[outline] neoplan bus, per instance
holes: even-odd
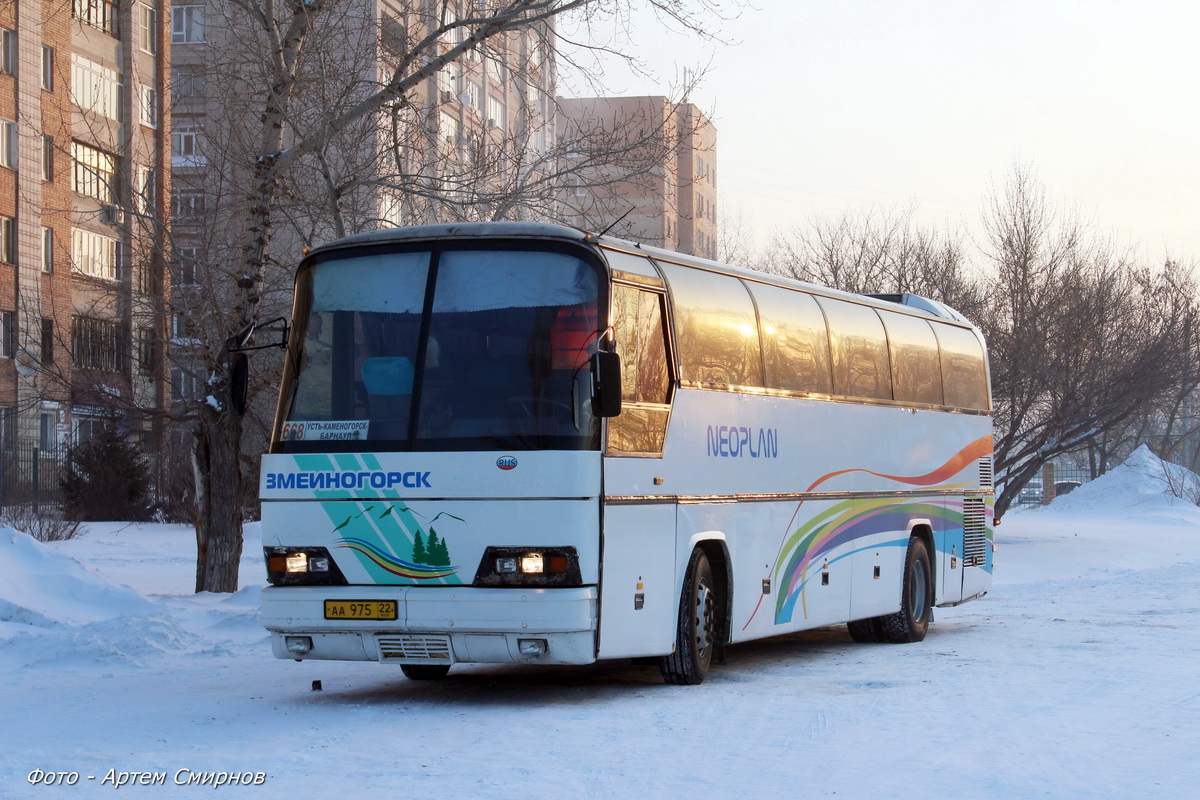
[[[603,659],[658,659],[668,683],[698,684],[728,644],[844,622],[858,641],[914,642],[923,639],[935,606],[952,606],[986,593],[992,574],[992,450],[986,353],[979,332],[950,308],[910,295],[863,297],[548,224],[482,223],[387,230],[352,236],[313,250],[299,268],[278,412],[261,476],[262,530],[270,586],[262,594],[262,617],[277,658],[361,660],[398,664],[409,678],[439,679],[456,663],[584,664]]]

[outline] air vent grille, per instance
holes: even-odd
[[[983,566],[986,562],[987,541],[986,536],[986,515],[984,501],[979,498],[968,498],[964,500],[963,521],[964,536],[963,561],[964,566]]]
[[[991,456],[986,456],[978,460],[980,485],[985,488],[994,487],[993,472],[993,464]]]
[[[376,637],[381,661],[392,660],[416,661],[447,664],[452,662],[450,639],[446,636],[416,635],[385,635]]]

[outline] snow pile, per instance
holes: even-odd
[[[0,530],[0,657],[4,662],[28,666],[41,663],[80,660],[113,659],[138,664],[146,657],[195,647],[199,639],[163,613],[164,609],[128,586],[110,581],[12,527]]]
[[[115,584],[90,571],[74,559],[61,555],[55,550],[12,528],[0,529],[0,622],[14,622],[43,627],[92,623],[127,615],[155,614],[155,605],[128,586]]]
[[[1194,562],[1200,540],[1200,506],[1170,494],[1169,477],[1178,486],[1199,480],[1193,473],[1159,459],[1142,446],[1121,466],[1057,499],[1050,506],[1010,511],[997,528],[996,584],[1109,576],[1131,570],[1146,570]],[[1020,566],[1014,570],[1009,567],[1015,562]]]
[[[1085,512],[1110,513],[1143,519],[1148,516],[1165,521],[1173,520],[1194,525],[1200,522],[1200,476],[1180,466],[1166,462],[1154,455],[1146,445],[1141,445],[1124,463],[1098,478],[1079,487],[1069,494],[1056,498],[1048,510],[1052,512]]]

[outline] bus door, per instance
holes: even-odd
[[[607,438],[604,462],[605,498],[603,525],[599,658],[663,655],[672,651],[675,627],[676,504],[663,488],[662,455],[670,409],[671,386],[665,320],[665,294],[655,286],[613,284],[613,333],[622,368],[622,412],[607,421]]]

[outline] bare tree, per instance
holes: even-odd
[[[968,262],[962,234],[956,231],[944,234],[931,227],[916,225],[914,206],[904,209],[848,214],[832,220],[816,219],[806,226],[795,226],[787,233],[776,235],[764,256],[763,267],[769,271],[851,292],[910,292],[946,303],[972,319],[983,302],[982,288],[977,274]]]
[[[1016,167],[1002,192],[994,193],[985,220],[989,241],[987,255],[994,269],[991,294],[978,321],[988,340],[991,354],[995,428],[995,472],[1001,491],[996,504],[997,515],[1004,513],[1025,483],[1049,460],[1101,440],[1183,383],[1194,369],[1186,340],[1195,325],[1192,298],[1150,270],[1140,268],[1112,244],[1088,235],[1078,220],[1055,209],[1027,167]]]
[[[468,58],[484,58],[506,38],[529,32],[560,53],[564,44],[552,24],[569,14],[584,35],[594,23],[627,20],[633,0],[494,0],[466,3],[432,0],[405,3],[399,16],[375,17],[361,0],[229,0],[204,22],[214,45],[206,48],[203,67],[210,94],[221,93],[221,107],[207,106],[205,169],[177,177],[180,192],[188,179],[215,207],[206,207],[190,253],[210,276],[186,301],[196,321],[196,343],[190,362],[204,381],[204,398],[196,406],[195,470],[197,519],[197,590],[236,590],[243,505],[252,492],[243,440],[245,420],[228,408],[229,336],[277,315],[288,303],[291,267],[300,245],[379,225],[382,195],[400,203],[408,219],[513,218],[540,212],[563,180],[556,161],[529,144],[534,136],[524,135],[518,148],[503,146],[510,126],[455,145],[453,156],[439,148],[440,119],[415,99],[418,91],[445,70]],[[701,34],[704,15],[720,12],[717,0],[647,0],[647,4],[674,24]],[[259,364],[256,388],[273,385],[272,365]],[[476,181],[481,170],[499,180]],[[372,144],[364,150],[358,145],[369,135]]]
[[[776,238],[763,261],[767,269],[852,292],[911,292],[947,303],[979,325],[989,346],[994,412],[994,470],[1000,490],[995,512],[1003,514],[1026,483],[1055,456],[1088,449],[1101,458],[1164,429],[1173,440],[1177,426],[1187,425],[1197,384],[1196,351],[1196,285],[1178,268],[1156,271],[1139,266],[1127,253],[1091,234],[1077,218],[1054,207],[1028,167],[1017,166],[1002,189],[992,193],[983,219],[987,237],[983,264],[970,264],[961,234],[946,235],[914,225],[912,209],[820,220]]]

